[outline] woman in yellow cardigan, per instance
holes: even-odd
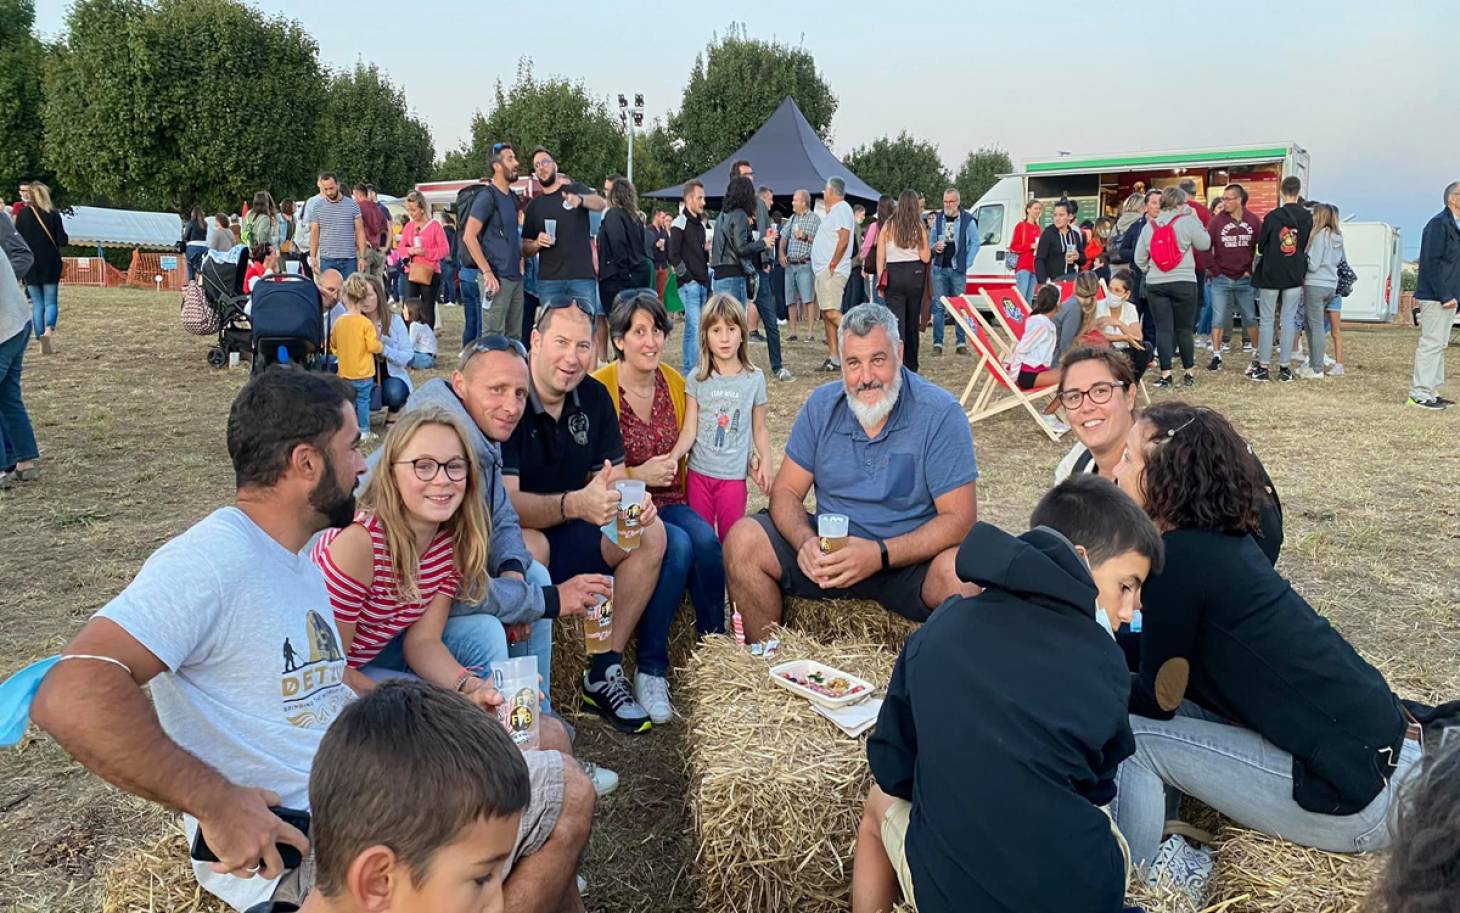
[[[721,545],[711,526],[687,505],[685,493],[685,462],[668,456],[678,441],[685,411],[685,378],[661,360],[671,323],[661,301],[648,289],[622,293],[616,298],[609,319],[609,337],[619,358],[592,374],[609,391],[619,416],[629,478],[645,481],[668,537],[660,581],[684,580],[696,613],[697,630],[701,635],[725,632],[725,575]]]

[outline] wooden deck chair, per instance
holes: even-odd
[[[1022,338],[1030,313],[1030,308],[1016,289],[1012,287],[990,291],[988,288],[982,289],[981,294],[988,310],[992,313],[1005,335],[1015,343]]]
[[[1022,391],[1004,368],[990,338],[981,323],[967,330],[969,340],[974,346],[979,359],[971,385],[979,383],[979,391],[967,413],[970,425],[1011,409],[1024,408],[1042,431],[1051,441],[1058,442],[1060,438],[1046,423],[1035,403],[1054,393],[1058,386],[1053,384],[1030,391]]]
[[[1004,358],[1012,347],[1013,343],[1005,342],[999,338],[967,296],[944,297],[941,300],[947,313],[967,336],[973,336],[981,331],[993,341],[992,348],[998,358]],[[981,371],[975,367],[959,399],[960,405],[966,408],[975,386],[981,376]]]

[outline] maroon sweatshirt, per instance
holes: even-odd
[[[1211,251],[1214,274],[1234,279],[1238,279],[1251,273],[1261,221],[1252,213],[1244,207],[1240,219],[1234,219],[1224,210],[1217,211],[1207,227],[1212,243]]]

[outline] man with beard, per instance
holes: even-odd
[[[522,256],[539,256],[538,297],[544,302],[561,297],[573,298],[591,305],[595,318],[595,349],[599,360],[607,360],[607,309],[613,302],[599,302],[597,276],[591,243],[591,213],[605,211],[608,202],[586,185],[568,180],[558,169],[553,155],[542,147],[532,152],[531,162],[535,175],[544,191],[527,206],[522,227]]]
[[[306,203],[304,221],[308,226],[311,267],[315,273],[334,268],[346,276],[356,271],[365,272],[367,267],[367,244],[360,206],[352,197],[343,195],[335,173],[325,172],[319,176],[317,184],[319,192]]]
[[[490,160],[491,176],[484,191],[476,195],[463,231],[463,243],[479,273],[480,300],[486,305],[486,332],[518,338],[523,324],[524,288],[522,265],[523,252],[517,217],[517,197],[511,192],[511,184],[518,177],[518,163],[513,147],[506,143],[494,144]],[[467,313],[468,326],[480,316]]]
[[[972,438],[963,412],[948,392],[904,368],[896,318],[886,306],[867,302],[848,311],[839,327],[842,380],[821,386],[811,394],[794,423],[781,467],[772,485],[769,510],[740,520],[724,542],[729,594],[741,613],[747,637],[759,641],[768,626],[782,621],[782,594],[815,599],[853,598],[875,600],[899,615],[919,622],[951,595],[973,595],[978,589],[959,580],[953,567],[957,549],[976,521],[976,465]],[[848,517],[849,537],[835,550],[823,551],[817,528],[817,514],[839,514]],[[807,513],[803,499],[815,485],[817,513]]]
[[[221,863],[193,865],[200,885],[240,910],[270,898],[296,875],[285,875],[276,843],[309,849],[305,836],[269,811],[271,805],[304,808],[311,761],[328,725],[353,697],[349,671],[322,577],[303,549],[315,532],[353,520],[355,478],[364,471],[351,389],[336,377],[275,365],[247,384],[233,402],[226,435],[237,484],[235,504],[215,511],[153,554],[125,590],[98,612],[70,643],[37,692],[31,716],[77,760],[122,789],[182,811],[190,840],[199,827]],[[153,706],[141,689],[150,684]]]

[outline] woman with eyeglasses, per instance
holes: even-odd
[[[378,465],[363,489],[354,522],[343,529],[328,531],[316,541],[310,555],[322,570],[350,669],[359,671],[348,683],[358,691],[370,689],[373,682],[409,673],[462,694],[489,711],[502,701],[488,682],[493,639],[471,637],[472,627],[445,630],[453,600],[476,601],[485,596],[491,527],[484,506],[482,474],[471,453],[467,430],[448,411],[434,405],[407,412],[385,436]]]
[[[1112,812],[1141,872],[1193,873],[1210,867],[1203,854],[1177,835],[1162,843],[1168,788],[1191,796],[1243,826],[1311,848],[1346,853],[1378,851],[1389,844],[1389,803],[1422,759],[1419,729],[1381,675],[1275,570],[1255,539],[1264,495],[1261,470],[1246,443],[1225,418],[1211,410],[1170,401],[1143,412],[1132,425],[1116,475],[1121,488],[1141,505],[1162,533],[1166,565],[1144,583],[1139,675],[1132,682],[1130,705],[1137,751],[1120,766]]]

